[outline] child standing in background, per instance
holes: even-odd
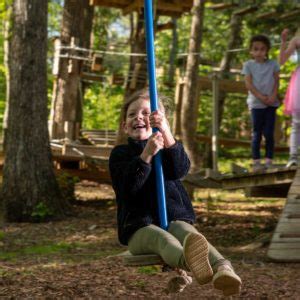
[[[280,60],[280,64],[283,65],[288,59],[292,54],[296,52],[297,58],[297,67],[293,73],[285,96],[284,103],[284,112],[287,114],[292,116],[292,127],[290,141],[290,157],[287,166],[288,167],[298,164],[297,155],[300,144],[300,28],[296,33],[295,37],[290,41],[288,47],[287,46],[288,29],[284,29],[281,34]]]
[[[250,43],[250,52],[252,59],[244,63],[242,73],[245,77],[245,81],[248,92],[247,104],[251,113],[252,125],[252,146],[253,170],[256,171],[271,167],[274,153],[274,134],[276,114],[276,110],[279,105],[277,94],[279,82],[279,64],[274,60],[269,60],[268,55],[271,45],[267,36],[263,35],[256,35],[251,38]],[[265,166],[261,164],[260,148],[262,135],[265,137]]]

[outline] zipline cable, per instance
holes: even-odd
[[[150,99],[151,111],[157,111],[158,107],[157,87],[156,82],[155,57],[154,39],[153,26],[152,0],[145,0],[144,3],[145,21],[146,41],[147,57],[149,88]],[[164,180],[163,170],[162,167],[161,152],[158,152],[154,158],[155,169],[156,173],[156,185],[158,202],[158,206],[160,222],[160,228],[167,230],[168,226],[166,207]],[[159,130],[157,128],[153,128],[153,132],[157,132]]]

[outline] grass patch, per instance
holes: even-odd
[[[25,255],[39,255],[43,256],[46,255],[50,255],[60,253],[65,253],[77,247],[78,246],[77,244],[57,243],[55,244],[41,245],[37,245],[23,248],[18,251],[0,251],[0,259],[5,260],[12,260]]]
[[[0,251],[0,260],[7,261],[16,261],[24,258],[29,258],[33,256],[35,258],[40,257],[44,257],[49,259],[58,257],[64,261],[68,262],[81,261],[85,262],[90,261],[104,257],[118,254],[123,251],[119,249],[99,250],[99,246],[87,244],[79,243],[69,243],[61,242],[59,243],[50,243],[46,245],[39,245],[29,246],[19,250],[15,251]]]
[[[143,266],[138,268],[137,271],[137,272],[141,274],[154,275],[160,272],[160,267],[155,265],[156,266]]]

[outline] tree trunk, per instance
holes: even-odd
[[[242,42],[240,32],[241,34],[242,21],[242,17],[236,14],[232,14],[230,24],[230,35],[227,47],[227,52],[226,50],[222,60],[220,66],[219,78],[221,79],[230,78],[229,74],[232,62],[236,54],[232,51],[228,51],[239,47]],[[218,118],[218,126],[220,130],[220,128],[223,115],[226,96],[226,92],[222,91],[219,91],[219,97],[218,102],[219,108],[218,113],[219,111]],[[205,167],[212,168],[213,163],[212,160],[212,144],[208,143],[205,148]]]
[[[9,54],[9,72],[10,76],[9,93],[9,108],[7,134],[5,144],[5,160],[3,174],[3,185],[2,194],[6,219],[10,221],[29,221],[50,219],[64,216],[66,204],[62,203],[59,188],[53,171],[47,125],[47,68],[46,64],[47,54],[47,1],[23,0],[14,2],[12,12],[12,26],[9,44],[9,49],[13,49]]]
[[[229,78],[229,74],[232,62],[232,61],[236,55],[234,52],[230,51],[231,50],[237,48],[241,45],[242,41],[241,36],[242,18],[240,15],[232,14],[230,24],[230,35],[227,47],[227,51],[225,51],[225,54],[221,62],[220,67],[220,71],[219,75],[221,80],[222,79]],[[220,126],[223,115],[224,110],[224,106],[226,95],[226,93],[221,91],[219,94],[219,117],[218,115],[219,126]]]
[[[76,139],[78,134],[78,129],[82,120],[82,100],[80,96],[80,75],[82,67],[82,61],[73,59],[60,58],[59,63],[59,68],[57,78],[54,83],[52,103],[52,108],[50,118],[50,134],[52,139],[62,139],[67,137],[72,140]],[[90,48],[90,37],[92,28],[93,10],[93,6],[90,6],[88,0],[65,0],[63,15],[61,35],[61,45],[68,47],[71,45],[86,48]],[[62,49],[59,54],[71,54],[70,49]],[[66,133],[65,124],[69,124],[69,128]]]
[[[130,61],[128,73],[128,78],[125,91],[124,102],[132,94],[137,91],[146,87],[147,81],[147,64],[146,57],[142,56],[131,56]],[[135,27],[133,23],[131,26],[131,53],[139,53],[146,54],[146,43],[144,25],[145,20],[144,16],[144,12],[142,9],[137,15],[137,21]],[[121,116],[117,139],[117,144],[121,144],[126,142],[126,136],[123,131],[122,124],[122,114]]]
[[[167,85],[171,87],[174,87],[175,85],[174,81],[175,75],[175,63],[178,50],[178,43],[177,24],[177,20],[174,16],[172,19],[173,28],[172,26],[172,42],[170,51],[169,62],[168,74],[167,81]]]
[[[194,0],[193,9],[192,8],[193,13],[189,46],[185,79],[182,104],[182,137],[184,145],[191,162],[191,167],[190,172],[193,173],[199,168],[199,158],[195,133],[197,128],[198,106],[199,98],[198,79],[199,55],[201,45],[203,26],[204,6],[205,0]]]

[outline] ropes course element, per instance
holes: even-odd
[[[95,53],[102,54],[112,55],[123,56],[137,56],[144,57],[147,55],[144,53],[137,53],[119,52],[112,51],[96,50],[90,49],[78,47],[78,46],[73,47],[71,46],[61,46],[57,48],[63,50],[69,50],[83,52],[87,52],[91,54],[97,54]]]
[[[149,80],[149,89],[150,97],[151,111],[154,111],[158,109],[158,103],[157,90],[155,68],[155,51],[154,44],[153,23],[152,4],[152,0],[145,0],[144,4],[145,18],[146,41],[147,57],[148,72]],[[164,179],[162,167],[161,153],[159,151],[154,158],[155,167],[156,175],[156,186],[157,192],[158,204],[160,223],[160,227],[166,230],[168,226],[167,216],[166,209],[165,190],[164,185]],[[159,130],[157,128],[153,128],[153,132],[157,132]]]

